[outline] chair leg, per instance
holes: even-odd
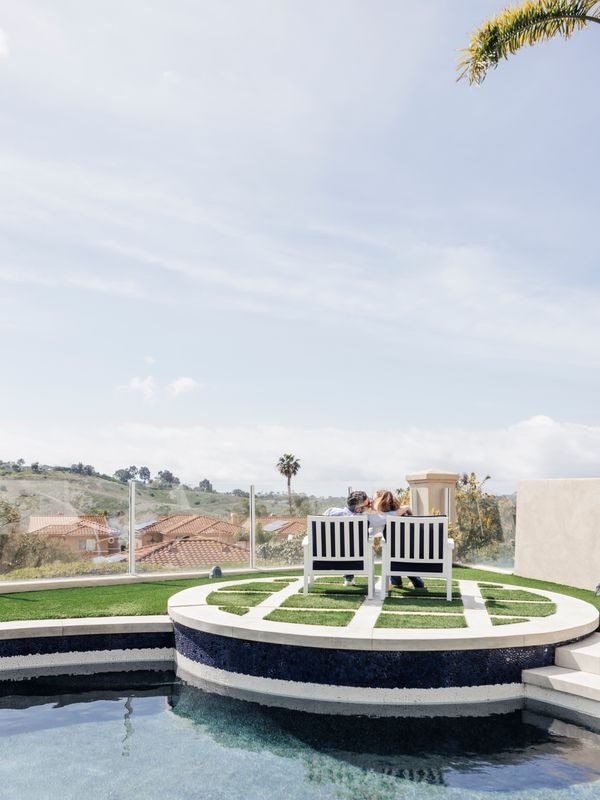
[[[306,595],[308,594],[309,576],[305,573],[304,577],[304,581],[303,594]]]
[[[385,572],[382,571],[381,577],[381,581],[380,596],[383,601],[386,598],[388,593],[388,583],[389,579]]]
[[[452,597],[452,578],[450,577],[451,578],[447,578],[447,601],[451,603]]]

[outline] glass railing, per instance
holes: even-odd
[[[135,571],[139,573],[156,572],[189,572],[210,570],[217,566],[223,571],[250,567],[249,487],[232,490],[219,491],[217,486],[203,484],[191,486],[156,479],[146,484],[136,481],[135,512]]]
[[[23,467],[16,471],[0,468],[0,580],[20,580],[113,574],[126,571],[124,551],[126,544],[128,501],[128,487],[106,477],[95,474],[85,474],[86,466],[80,465],[71,470],[60,470],[36,466],[35,470]]]
[[[132,536],[130,532],[129,477],[122,473],[121,479],[100,475],[81,464],[69,470],[25,466],[16,471],[0,464],[0,581],[131,573],[207,572],[218,566],[223,573],[250,568],[302,567],[307,514],[322,513],[329,507],[344,508],[348,491],[362,489],[371,497],[377,489],[388,488],[405,503],[410,502],[406,484],[396,480],[350,480],[326,493],[321,485],[295,480],[288,495],[284,479],[279,492],[266,485],[220,485],[202,481],[196,486],[183,485],[167,472],[147,480],[135,479]],[[456,488],[456,516],[450,527],[455,541],[454,561],[467,565],[512,569],[514,562],[516,495],[508,483],[505,493],[486,491],[488,483],[461,479]],[[428,509],[433,513],[443,513],[444,509]]]

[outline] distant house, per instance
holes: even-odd
[[[80,558],[90,559],[99,556],[110,556],[119,552],[119,531],[109,526],[104,516],[76,516],[55,515],[51,516],[30,516],[27,533],[46,538],[67,547]]]
[[[149,545],[186,538],[202,536],[203,538],[216,539],[233,544],[242,527],[235,525],[215,517],[193,514],[173,514],[162,518],[138,529],[136,533],[136,538],[140,546],[145,547]]]
[[[136,549],[136,563],[143,565],[151,565],[165,569],[180,569],[184,568],[195,569],[200,567],[225,566],[248,566],[249,560],[248,551],[243,547],[209,538],[197,537],[187,537],[189,538],[170,540]]]
[[[299,518],[295,517],[276,519],[270,518],[261,518],[256,521],[261,524],[264,532],[272,534],[274,539],[278,541],[286,541],[297,536],[305,535],[307,526],[306,521],[306,517]]]

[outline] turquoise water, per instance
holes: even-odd
[[[600,798],[600,735],[584,728],[525,711],[475,718],[393,718],[338,717],[277,710],[205,693],[175,680],[171,673],[122,673],[92,677],[30,681],[0,686],[0,798],[8,800],[122,800],[222,800],[281,800],[369,800],[483,798],[571,799]]]

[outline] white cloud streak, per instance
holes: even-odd
[[[4,58],[8,57],[10,52],[7,38],[6,34],[3,29],[0,28],[0,58]]]
[[[143,396],[145,400],[150,400],[156,395],[156,382],[152,376],[147,376],[142,378],[135,376],[130,379],[127,385],[128,390],[135,393],[139,392]]]
[[[174,398],[198,388],[199,385],[197,381],[190,377],[179,377],[168,384],[167,389],[168,393]]]

